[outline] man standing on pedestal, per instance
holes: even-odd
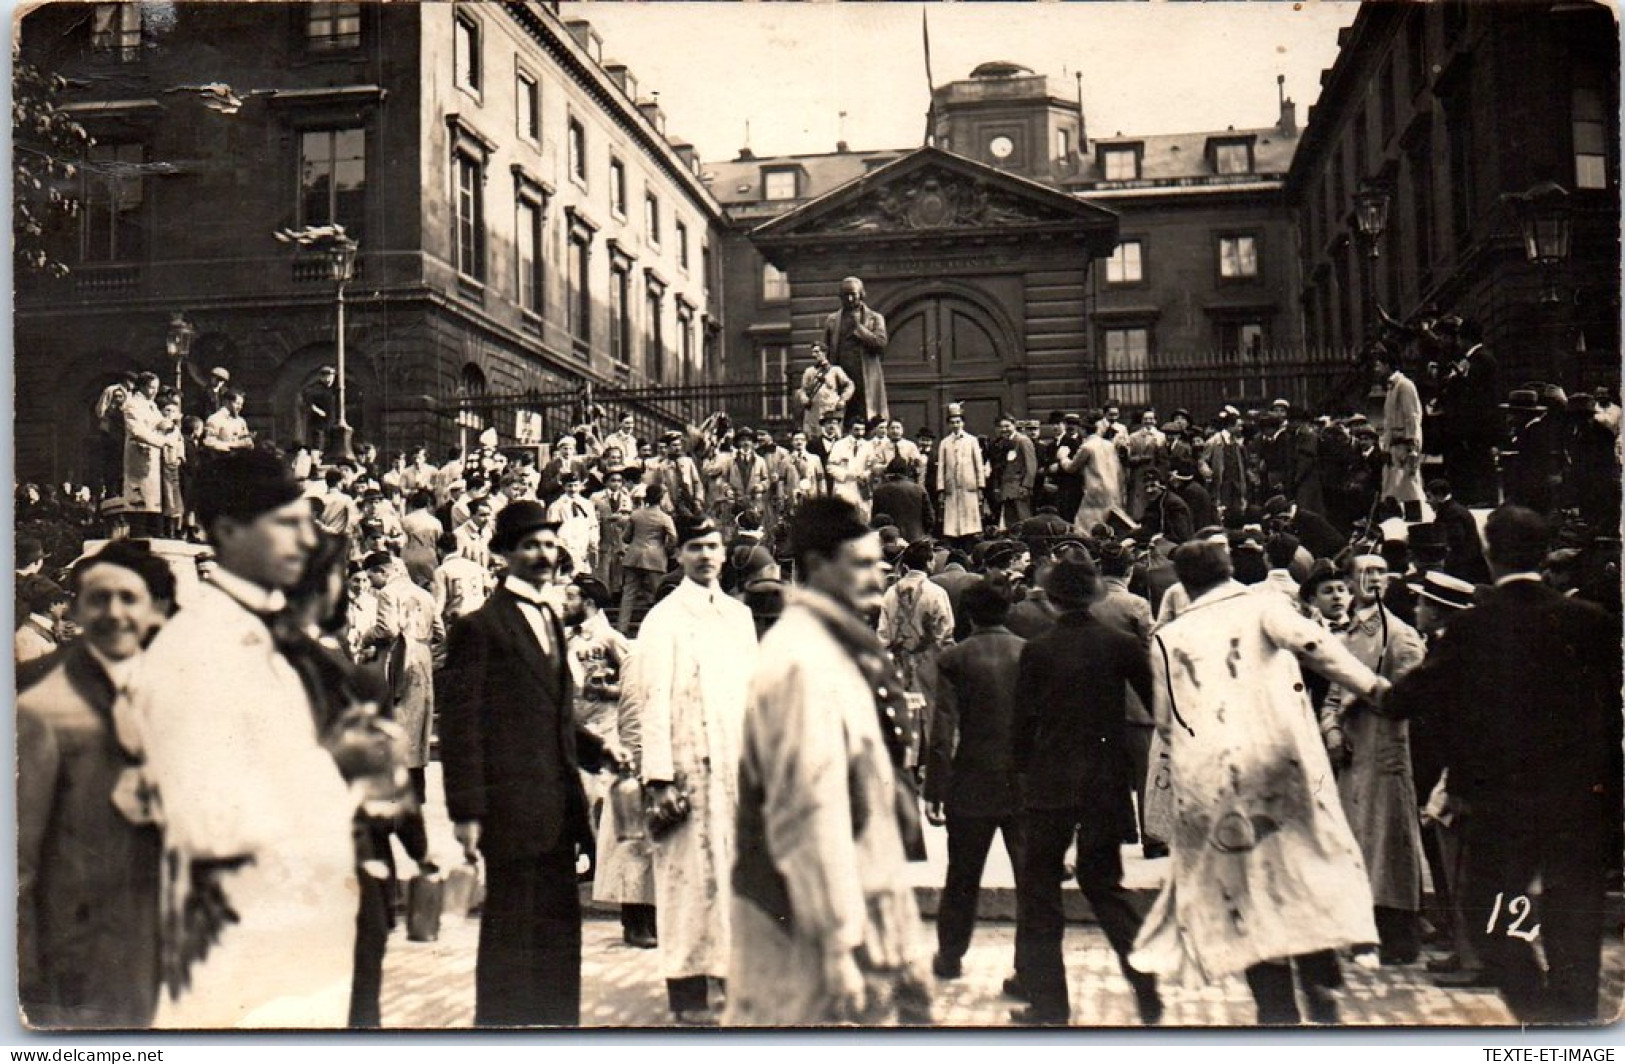
[[[824,342],[835,365],[844,371],[855,387],[847,403],[845,414],[847,420],[865,420],[875,417],[890,418],[881,362],[888,339],[884,317],[866,305],[864,283],[856,277],[847,277],[841,283],[840,295],[842,308],[825,319]]]
[[[660,948],[670,1007],[678,1024],[715,1025],[718,1005],[710,999],[711,985],[724,983],[730,949],[728,877],[733,864],[742,723],[757,647],[751,610],[724,593],[718,583],[725,554],[722,534],[714,522],[687,522],[679,532],[678,558],[684,574],[680,587],[650,611],[637,636],[637,696],[641,703],[642,771],[650,802]]]
[[[949,431],[939,443],[937,470],[937,487],[942,493],[943,537],[948,540],[966,540],[979,535],[982,530],[982,491],[987,479],[987,472],[978,439],[965,431],[962,407],[958,403],[949,405],[947,412]]]
[[[843,415],[856,390],[855,380],[842,368],[830,362],[828,346],[821,340],[811,345],[814,362],[804,371],[797,397],[803,408],[803,430],[809,438],[817,436],[822,419],[832,414]]]
[[[1404,518],[1413,523],[1421,520],[1421,505],[1424,495],[1420,469],[1422,454],[1422,408],[1415,384],[1402,372],[1397,355],[1386,348],[1378,348],[1373,361],[1374,369],[1385,383],[1386,391],[1383,416],[1382,445],[1387,458],[1380,493],[1382,499],[1393,499],[1401,504]]]

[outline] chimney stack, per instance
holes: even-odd
[[[663,136],[665,135],[665,119],[659,104],[659,92],[652,92],[649,99],[638,101],[637,106],[647,121]]]
[[[578,45],[586,51],[595,63],[602,63],[602,39],[586,19],[570,19],[565,22],[565,28]]]
[[[1279,111],[1278,131],[1285,137],[1295,137],[1298,133],[1295,102],[1284,95],[1284,75],[1277,76],[1280,113]]]
[[[636,100],[638,95],[637,80],[625,63],[611,63],[604,66],[606,73],[629,99]]]

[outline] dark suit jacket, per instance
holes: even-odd
[[[960,604],[960,597],[966,587],[982,578],[979,574],[969,572],[961,568],[944,570],[931,576],[930,580],[942,588],[948,593],[955,620],[954,639],[959,640],[966,638],[970,632],[970,623]]]
[[[929,531],[935,524],[936,516],[929,497],[919,484],[911,480],[891,480],[887,479],[874,487],[872,501],[872,513],[889,515],[905,541],[912,542],[929,536]]]
[[[1475,605],[1453,618],[1446,633],[1420,665],[1396,683],[1384,711],[1402,717],[1424,712],[1439,718],[1452,794],[1465,799],[1477,810],[1512,812],[1524,804],[1550,799],[1586,802],[1590,794],[1618,795],[1621,728],[1620,621],[1594,605],[1567,598],[1540,582],[1519,580],[1483,593]]]
[[[1288,529],[1315,558],[1334,558],[1347,544],[1347,537],[1322,515],[1299,508],[1288,525]]]
[[[1146,706],[1152,702],[1151,673],[1148,654],[1137,638],[1108,628],[1082,610],[1061,614],[1054,629],[1028,642],[1022,652],[1016,691],[1017,720],[1015,750],[1017,769],[1021,773],[1025,809],[1082,809],[1091,828],[1118,838],[1124,825],[1132,822],[1130,763],[1126,742],[1125,691],[1131,686]]]
[[[539,856],[569,842],[588,843],[591,838],[578,766],[596,770],[602,751],[602,740],[574,724],[570,673],[561,655],[565,646],[563,627],[549,611],[555,655],[545,657],[513,593],[504,585],[478,610],[456,621],[450,631],[440,725],[441,747],[448,811],[453,822],[481,821],[481,850],[493,860]]]
[[[111,798],[123,771],[134,764],[117,741],[112,716],[114,689],[106,674],[82,643],[56,654],[56,666],[19,697],[17,709],[18,961],[20,1003],[28,1023],[50,1027],[145,1027],[152,1022],[158,999],[161,836],[154,826],[133,824],[116,809]]]
[[[1014,694],[1023,640],[1002,626],[976,632],[941,653],[938,659],[939,703],[931,722],[924,795],[927,802],[944,802],[949,816],[1005,817],[1019,812],[1019,797],[1015,772],[1012,730],[1015,711]]]

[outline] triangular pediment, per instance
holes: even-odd
[[[1044,185],[933,147],[923,147],[833,190],[753,230],[752,239],[771,242],[782,239],[897,234],[925,234],[939,231],[998,230],[1059,227],[1108,232],[1113,243],[1118,223],[1115,213]]]

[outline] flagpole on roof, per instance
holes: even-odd
[[[932,75],[928,15],[928,8],[922,5],[922,28],[924,63],[928,87],[928,108],[924,144],[929,147],[934,144],[934,80]]]

